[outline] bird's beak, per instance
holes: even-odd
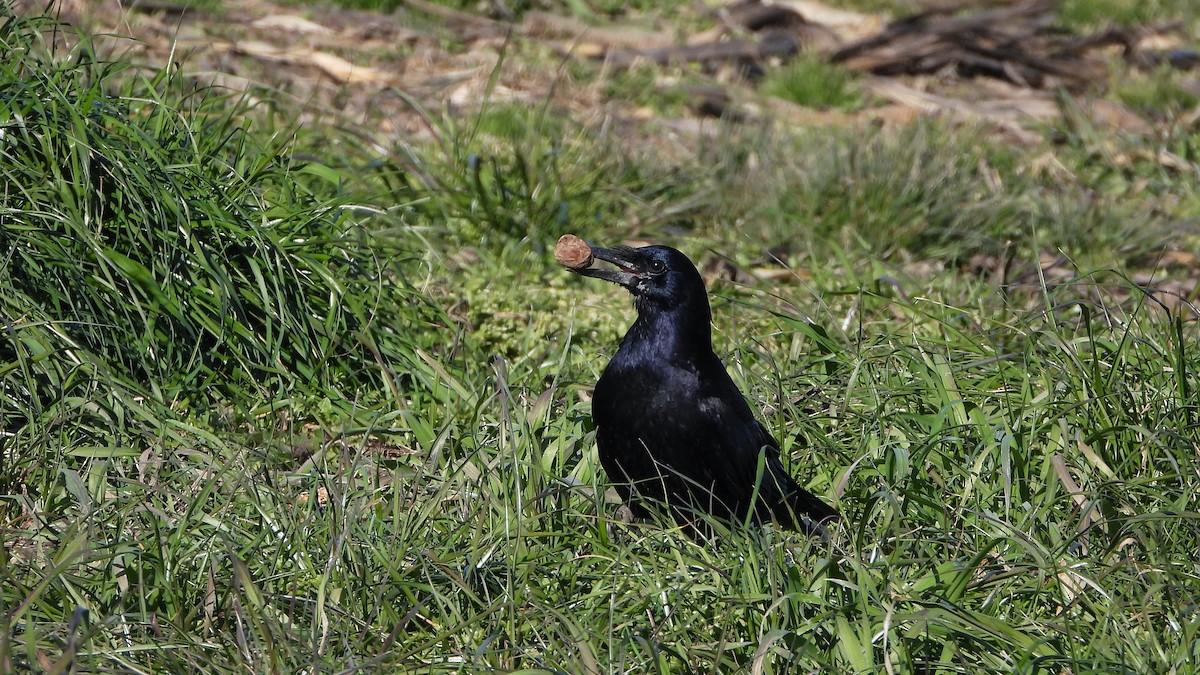
[[[618,246],[611,248],[593,247],[591,249],[594,258],[616,265],[617,269],[600,268],[592,267],[571,270],[577,274],[602,279],[628,288],[632,288],[643,273],[640,267],[638,257],[635,249],[625,246]]]

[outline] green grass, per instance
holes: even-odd
[[[861,106],[863,102],[863,95],[855,86],[851,72],[836,64],[832,64],[817,56],[803,54],[778,68],[769,71],[760,86],[764,93],[804,106],[820,109],[835,109],[851,111]]]
[[[1073,27],[1093,28],[1109,25],[1127,26],[1173,20],[1195,23],[1196,17],[1195,6],[1186,0],[1065,0],[1059,7],[1058,12],[1059,18],[1065,25]]]
[[[54,51],[43,40],[54,24],[7,17],[0,39],[12,59],[0,68],[0,270],[6,339],[0,348],[0,670],[154,672],[1024,672],[1194,672],[1200,664],[1197,377],[1200,367],[1195,313],[1165,311],[1129,279],[1166,247],[1189,247],[1197,201],[1189,176],[1117,159],[1119,150],[1195,147],[1191,130],[1114,147],[1084,124],[1048,130],[1044,148],[1001,148],[978,129],[926,122],[902,130],[781,132],[727,125],[687,160],[581,126],[550,109],[490,106],[465,118],[427,112],[434,140],[381,153],[337,127],[297,127],[275,109],[188,88],[174,70],[145,71],[95,59],[86,41]],[[804,485],[837,503],[846,518],[827,543],[772,530],[731,532],[712,548],[652,524],[618,524],[595,453],[587,394],[633,313],[621,291],[556,269],[548,249],[567,230],[604,244],[639,236],[680,246],[707,269],[722,259],[752,270],[788,262],[796,277],[747,285],[714,279],[715,344]],[[975,254],[1010,259],[1006,286],[963,265]],[[1075,266],[1067,278],[1040,280],[1036,259],[1063,252]],[[1055,173],[1034,169],[1045,152],[1060,160]]]
[[[671,81],[663,81],[660,67],[649,64],[636,64],[630,68],[613,73],[604,83],[603,93],[606,100],[614,100],[631,105],[650,109],[659,115],[676,117],[682,114],[690,97],[685,88],[686,73],[680,78],[671,78]]]
[[[1173,119],[1194,109],[1200,102],[1200,94],[1184,85],[1184,74],[1167,66],[1161,66],[1153,70],[1146,72],[1137,71],[1130,68],[1118,69],[1113,79],[1113,91],[1119,99],[1132,109],[1152,119]]]

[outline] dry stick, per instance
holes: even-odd
[[[931,12],[902,19],[891,24],[882,32],[846,46],[833,54],[830,59],[835,62],[850,60],[864,52],[895,43],[905,36],[921,36],[925,41],[942,39],[972,31],[986,33],[1003,31],[1000,27],[1011,27],[1026,28],[1030,24],[1019,20],[1046,14],[1053,10],[1054,2],[1041,2],[1033,4],[984,12],[966,17],[936,20],[932,18],[935,13]],[[1017,34],[1001,33],[1011,38],[1031,36],[1033,31],[1026,31]]]

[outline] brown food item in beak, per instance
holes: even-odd
[[[594,259],[591,248],[586,241],[572,234],[564,234],[559,240],[555,248],[555,259],[561,265],[573,270],[585,269],[592,265]]]

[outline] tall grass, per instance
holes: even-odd
[[[383,414],[403,419],[406,404],[420,405],[433,417],[436,403],[417,392],[438,390],[439,370],[421,362],[423,350],[437,355],[452,345],[438,332],[449,325],[441,310],[406,278],[414,250],[363,223],[390,214],[361,206],[340,189],[337,171],[290,157],[288,129],[252,126],[271,119],[250,110],[244,100],[189,86],[173,68],[146,73],[118,60],[99,60],[89,41],[50,21],[7,14],[0,19],[0,49],[10,56],[0,68],[2,201],[0,205],[4,321],[0,479],[6,530],[3,564],[3,664],[67,664],[75,642],[100,634],[115,664],[139,662],[116,655],[157,637],[196,647],[206,633],[234,625],[214,617],[213,575],[232,583],[253,540],[275,531],[260,521],[244,524],[267,467],[293,466],[344,432],[359,433]],[[96,623],[77,625],[65,648],[55,626],[78,606]],[[189,667],[205,667],[203,651],[184,655]]]
[[[6,425],[15,446],[29,447],[51,440],[38,432],[58,427],[54,442],[118,448],[135,440],[124,432],[159,433],[165,419],[207,419],[213,406],[234,404],[239,416],[267,403],[312,408],[312,398],[356,399],[366,391],[398,395],[395,362],[415,358],[408,332],[426,328],[437,313],[405,280],[403,265],[413,252],[363,228],[364,213],[339,189],[333,172],[289,158],[287,130],[251,130],[244,103],[208,90],[187,93],[176,71],[163,70],[148,77],[119,61],[98,62],[85,41],[56,56],[41,35],[55,26],[10,16],[1,35],[7,52],[20,56],[3,66],[3,96],[8,114],[3,141],[5,282],[9,334]],[[72,420],[71,424],[45,424],[55,418]]]

